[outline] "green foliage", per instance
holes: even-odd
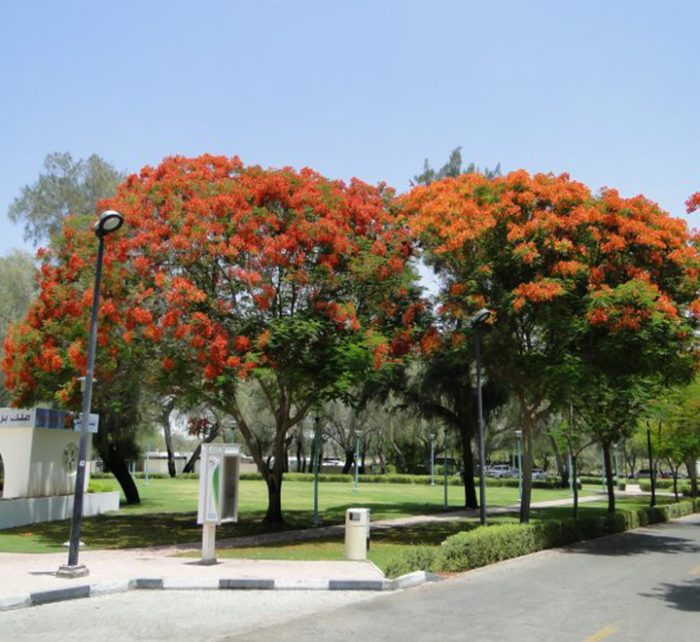
[[[439,550],[417,547],[404,552],[387,565],[387,575],[394,577],[415,570],[457,572],[472,569],[543,550],[632,529],[681,517],[697,511],[699,504],[694,501],[684,501],[652,508],[621,511],[612,515],[588,517],[579,520],[567,519],[558,520],[554,519],[531,524],[497,524],[461,532],[446,538]]]
[[[415,546],[392,558],[387,564],[385,570],[386,577],[397,577],[418,570],[429,571],[434,568],[438,553],[435,548],[424,546]]]
[[[461,147],[458,147],[451,151],[448,161],[437,171],[431,168],[428,159],[425,159],[423,171],[421,174],[414,176],[413,182],[418,185],[427,185],[433,182],[448,177],[455,177],[465,173],[478,173],[490,178],[501,175],[500,163],[493,169],[484,168],[482,169],[473,163],[471,163],[465,168],[462,167],[462,162]]]
[[[44,171],[34,183],[22,188],[21,195],[14,200],[7,213],[11,221],[24,223],[24,238],[36,245],[43,241],[55,239],[60,231],[66,216],[70,214],[94,216],[98,201],[113,195],[119,182],[123,179],[123,174],[97,155],[74,161],[70,153],[53,153],[46,156],[44,163]]]

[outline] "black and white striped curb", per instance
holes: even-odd
[[[139,578],[130,580],[118,580],[29,593],[0,599],[0,612],[15,609],[75,599],[92,597],[135,590],[332,590],[355,591],[390,591],[410,588],[441,579],[439,576],[421,571],[417,571],[402,576],[396,579],[359,580],[349,579],[338,580],[328,579],[311,579],[305,580],[293,579],[219,578],[192,580],[188,579]]]

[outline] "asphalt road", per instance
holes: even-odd
[[[680,642],[700,641],[700,516],[695,515],[672,523],[605,538],[562,550],[548,551],[461,575],[446,581],[352,605],[315,617],[264,628],[242,636],[229,636],[226,640],[276,641],[315,639],[327,642],[355,640],[390,641],[424,640],[431,641],[518,641],[590,642],[628,640],[655,642],[671,639]]]
[[[692,642],[700,639],[700,514],[668,524],[639,530],[556,551],[548,551],[457,576],[445,581],[393,594],[349,592],[271,591],[131,592],[0,613],[0,641],[84,639],[185,641],[218,640],[254,642],[311,639],[326,642],[355,640],[386,641],[501,641],[614,642],[623,640]]]

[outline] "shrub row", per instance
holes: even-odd
[[[429,485],[431,481],[430,475],[388,474],[367,475],[363,474],[358,477],[360,483],[409,484]],[[320,482],[352,483],[355,477],[351,474],[330,473],[320,473],[318,477]],[[508,487],[517,488],[519,484],[518,478],[503,478],[499,479],[486,477],[486,487]],[[560,487],[560,481],[556,478],[549,478],[545,480],[533,480],[532,487],[536,489],[551,489]],[[290,472],[285,474],[284,479],[291,481],[313,481],[314,477],[313,473],[302,473]],[[240,473],[240,480],[262,480],[262,475],[256,472]],[[447,479],[449,486],[462,486],[463,482],[459,476],[452,476]],[[113,477],[111,473],[96,472],[91,474],[91,479],[108,479]],[[148,479],[168,479],[171,477],[166,473],[150,473]],[[198,473],[178,474],[174,479],[194,479],[199,477]],[[435,484],[441,486],[444,482],[444,478],[436,475]],[[132,475],[138,479],[143,479],[146,475],[142,472],[137,472]]]
[[[672,491],[673,489],[673,484],[672,480],[656,480],[655,487],[657,491],[661,490],[665,492]],[[678,489],[679,493],[690,495],[691,486],[689,480],[678,480]],[[651,481],[645,481],[639,483],[641,491],[650,492],[651,490]]]
[[[419,546],[410,549],[389,562],[386,569],[387,576],[394,577],[416,570],[437,572],[446,571],[450,572],[463,571],[543,550],[613,533],[617,533],[649,524],[663,522],[695,512],[700,504],[691,500],[657,507],[615,513],[614,515],[580,519],[549,520],[533,524],[504,524],[481,527],[458,533],[447,538],[439,548]]]
[[[658,490],[665,490],[673,488],[673,479],[657,479],[655,482],[655,488]],[[651,480],[639,480],[640,489],[646,492],[650,492],[651,488]],[[688,484],[686,482],[679,480],[678,485],[680,490],[681,487]]]
[[[90,473],[90,479],[113,479],[114,477],[112,473],[108,472],[94,472]],[[199,479],[199,473],[181,473],[176,476],[175,479]],[[149,473],[148,478],[151,479],[171,479],[170,475],[166,473]],[[131,473],[133,478],[140,479],[144,479],[146,475],[142,472]]]

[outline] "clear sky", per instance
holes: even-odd
[[[443,164],[452,148],[462,145],[464,161],[511,170],[568,172],[594,189],[616,186],[625,196],[642,193],[680,217],[689,194],[700,189],[700,56],[697,43],[700,3],[411,2],[249,2],[0,2],[0,254],[14,248],[32,249],[22,241],[22,229],[7,220],[6,210],[22,186],[36,180],[47,152],[68,151],[77,159],[96,152],[122,170],[135,171],[170,154],[238,154],[247,164],[309,166],[332,178],[358,177],[373,183],[383,180],[403,191],[428,156],[434,167]]]

